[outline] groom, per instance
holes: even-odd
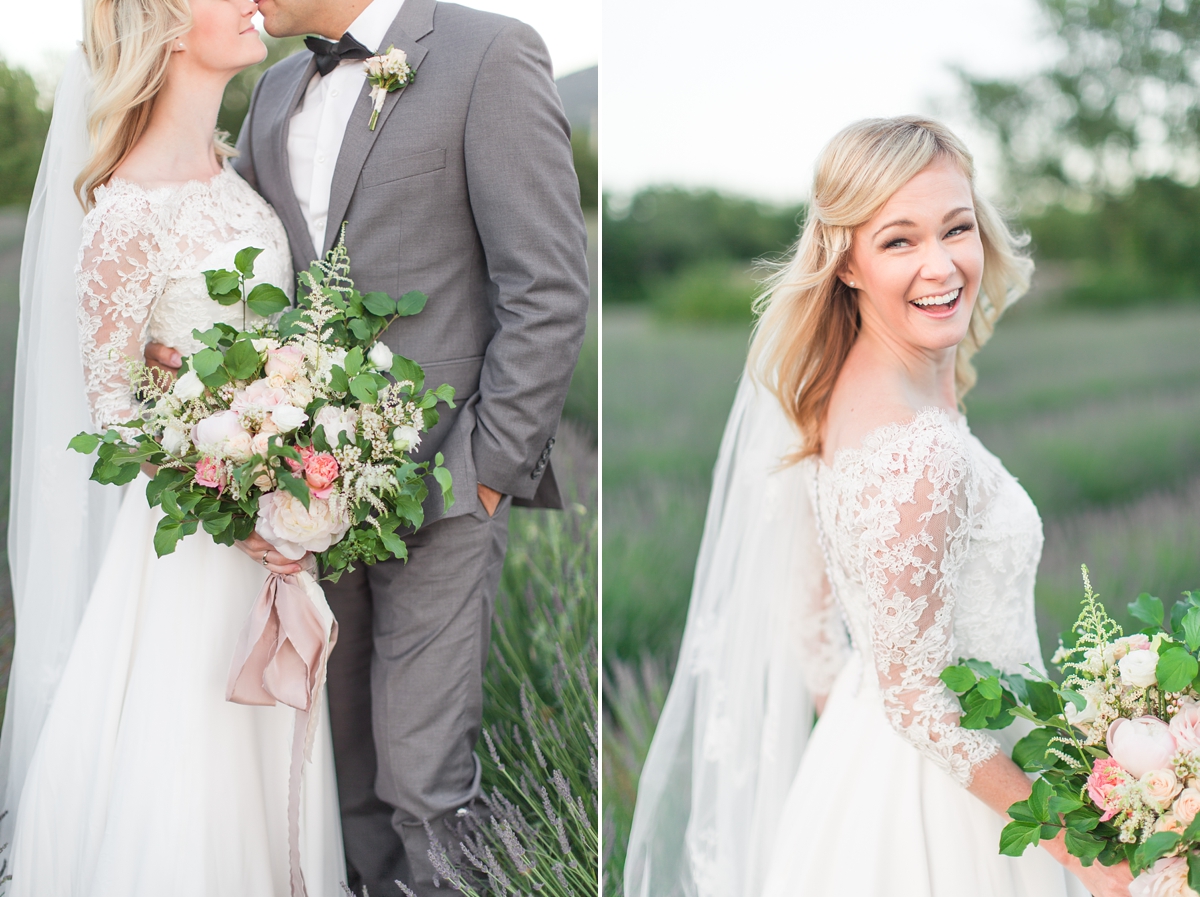
[[[389,348],[422,364],[429,384],[451,383],[457,409],[447,410],[422,443],[419,460],[443,452],[457,501],[448,511],[431,496],[426,525],[408,539],[409,559],[361,568],[325,590],[339,624],[339,639],[328,666],[329,703],[350,884],[358,894],[363,883],[375,897],[398,893],[396,878],[424,897],[436,893],[425,823],[444,844],[458,843],[445,824],[479,795],[480,764],[473,751],[481,726],[482,676],[488,653],[492,609],[505,553],[509,504],[562,507],[549,453],[584,331],[588,298],[586,238],[568,132],[544,43],[531,28],[515,20],[433,0],[260,0],[266,30],[275,37],[316,33],[325,39],[271,67],[258,82],[238,144],[237,170],[273,206],[286,227],[297,271],[330,249],[344,220],[352,275],[359,289],[399,295],[417,289],[431,297],[422,314],[397,321],[382,337]],[[362,58],[393,47],[404,52],[415,75],[410,85],[387,95],[374,130]]]

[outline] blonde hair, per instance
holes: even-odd
[[[83,48],[92,72],[92,87],[87,124],[92,153],[75,182],[75,190],[85,209],[94,204],[96,188],[109,180],[145,132],[159,91],[163,88],[174,42],[193,27],[188,0],[86,0]],[[233,156],[235,150],[218,134],[214,136],[214,147],[219,157]]]
[[[1015,236],[995,208],[976,192],[972,157],[958,138],[939,122],[908,116],[889,119],[868,119],[849,126],[829,141],[818,162],[807,217],[796,246],[771,278],[755,304],[757,319],[750,352],[750,372],[774,392],[803,438],[790,462],[822,451],[820,432],[834,385],[860,328],[857,294],[837,277],[847,263],[855,229],[869,221],[904,184],[936,160],[951,159],[969,179],[984,256],[984,269],[980,291],[966,335],[956,350],[956,387],[960,401],[977,379],[970,358],[988,341],[1003,310],[1027,290],[1034,263],[1021,251],[1029,238]]]

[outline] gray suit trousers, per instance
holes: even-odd
[[[434,887],[435,874],[428,855],[427,821],[444,846],[457,845],[444,823],[479,794],[480,764],[473,751],[481,726],[483,673],[488,654],[493,609],[506,549],[510,497],[503,498],[493,518],[480,506],[471,514],[438,520],[407,537],[409,560],[361,566],[324,590],[339,624],[339,638],[328,662],[328,688],[336,767],[350,882],[357,895],[364,883],[372,896],[398,895],[397,878],[422,897],[447,893]]]

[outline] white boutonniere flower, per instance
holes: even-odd
[[[387,94],[411,84],[416,74],[407,62],[407,54],[402,50],[396,50],[393,45],[384,53],[369,57],[364,62],[368,80],[372,86],[370,94],[373,104],[373,109],[368,128],[373,131]]]

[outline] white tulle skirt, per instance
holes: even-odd
[[[173,554],[157,559],[151,543],[160,512],[147,507],[142,476],[127,491],[107,553],[34,757],[18,807],[8,897],[286,897],[290,893],[287,827],[288,779],[295,711],[289,708],[238,705],[225,701],[226,682],[236,640],[267,573],[237,549],[217,545],[202,531],[181,541]],[[300,849],[308,893],[314,897],[338,896],[345,873],[328,716],[323,706],[312,761],[304,770]]]
[[[902,897],[1086,897],[1088,891],[1043,849],[1031,848],[1019,859],[999,855],[999,840],[1004,821],[892,729],[872,688],[859,689],[862,665],[856,652],[836,680],[825,710],[811,736],[782,813],[764,894],[768,897],[823,897],[829,895],[884,895]],[[1010,727],[997,733],[1009,750],[1021,733]]]

